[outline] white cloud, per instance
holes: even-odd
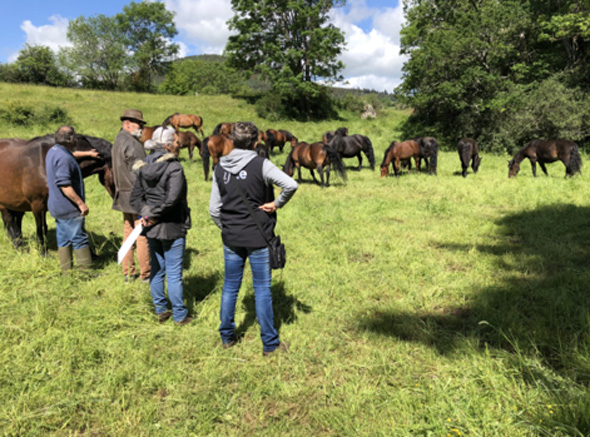
[[[205,0],[165,0],[166,9],[176,12],[175,21],[180,36],[189,47],[194,47],[196,53],[215,54],[221,54],[227,42],[230,32],[226,23],[233,15],[230,0],[219,0],[215,1]]]
[[[54,51],[58,51],[62,47],[71,46],[67,38],[68,19],[64,18],[59,15],[54,15],[48,18],[51,24],[36,26],[29,20],[24,21],[20,27],[26,34],[26,42],[32,45],[42,45],[47,46]]]
[[[393,88],[401,83],[401,69],[407,57],[400,55],[399,32],[404,21],[403,10],[401,3],[395,8],[368,8],[364,0],[352,0],[350,10],[340,9],[333,10],[332,22],[342,30],[345,34],[347,45],[340,58],[347,65],[342,73],[348,83],[339,85],[355,88],[359,87],[391,92]],[[370,30],[366,31],[359,26],[364,21],[371,21]]]

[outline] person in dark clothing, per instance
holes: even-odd
[[[151,268],[150,281],[150,290],[156,313],[161,323],[171,318],[180,325],[185,325],[193,320],[184,304],[183,295],[183,264],[187,230],[191,228],[190,210],[187,203],[187,184],[182,166],[178,159],[179,146],[176,141],[174,128],[161,128],[155,130],[152,140],[159,147],[143,161],[138,161],[132,166],[137,175],[130,196],[131,206],[140,213],[142,225],[146,228],[145,234],[148,242]],[[170,312],[164,289],[166,279],[172,311]]]
[[[69,126],[61,126],[55,134],[56,144],[49,150],[46,156],[46,170],[48,189],[48,210],[55,219],[56,223],[56,235],[58,246],[58,255],[63,274],[72,268],[72,247],[76,256],[76,261],[80,267],[89,267],[92,260],[88,235],[84,227],[85,216],[89,214],[89,207],[85,204],[84,185],[81,169],[73,154],[75,146],[75,130]]]
[[[288,343],[280,340],[274,325],[271,291],[272,272],[270,267],[269,252],[266,241],[243,201],[235,184],[239,184],[250,202],[269,241],[273,237],[277,218],[276,210],[286,204],[297,190],[298,186],[296,182],[280,170],[269,160],[258,156],[254,149],[258,140],[258,129],[253,123],[245,122],[234,123],[232,134],[234,148],[227,156],[223,156],[214,172],[209,210],[212,219],[222,231],[222,235],[225,265],[225,274],[222,292],[220,314],[221,323],[219,329],[223,347],[227,348],[235,345],[235,308],[246,259],[250,260],[255,296],[256,312],[261,331],[261,338],[263,345],[263,355],[270,355],[278,349],[288,350]],[[279,196],[275,201],[273,185],[283,188]]]

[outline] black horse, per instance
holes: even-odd
[[[436,138],[432,137],[419,137],[413,139],[418,143],[420,150],[420,158],[424,159],[426,168],[430,174],[437,175],[437,162],[439,146]]]
[[[509,178],[514,177],[520,169],[520,164],[526,157],[530,160],[532,168],[533,176],[536,177],[536,163],[538,162],[544,173],[548,176],[545,163],[550,163],[561,160],[566,167],[566,176],[572,176],[576,173],[581,173],[581,169],[582,163],[577,144],[572,141],[564,139],[552,140],[546,140],[535,139],[528,143],[514,155],[513,159],[509,163]]]
[[[474,173],[478,173],[477,172],[482,159],[478,153],[478,144],[474,139],[470,138],[462,138],[458,144],[458,152],[461,163],[462,169],[462,176],[466,178],[470,160],[471,162],[471,167]]]
[[[46,216],[48,192],[45,165],[45,158],[48,151],[55,143],[54,135],[47,135],[42,137],[37,137],[29,141],[17,138],[0,140],[0,177],[3,181],[3,188],[0,192],[0,210],[5,227],[8,231],[15,245],[19,246],[22,233],[22,219],[25,212],[30,211],[35,215],[37,238],[43,247],[47,230]],[[99,158],[86,157],[78,160],[84,177],[96,174],[111,196],[114,196],[114,183],[112,175],[111,154],[112,145],[107,141],[99,138],[82,135],[76,135],[76,142],[77,150],[86,151],[95,149],[101,154]]]
[[[362,168],[362,160],[361,151],[365,154],[369,161],[371,170],[374,170],[375,164],[375,158],[372,144],[369,138],[365,136],[357,134],[351,135],[346,135],[348,128],[339,128],[329,140],[329,146],[339,154],[341,158],[351,158],[356,156],[359,162],[357,170],[360,171]]]

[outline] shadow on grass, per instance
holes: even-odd
[[[189,314],[195,315],[195,306],[196,306],[214,292],[219,282],[223,278],[218,274],[204,277],[195,275],[194,276],[184,277],[184,286],[183,291],[184,297]]]
[[[274,283],[271,287],[273,306],[275,327],[280,335],[280,329],[283,324],[290,324],[296,321],[299,312],[308,313],[312,312],[312,307],[300,301],[293,295],[286,292],[283,280]],[[244,297],[242,304],[246,312],[246,315],[243,321],[236,329],[235,333],[237,338],[241,339],[245,333],[256,321],[255,295],[250,293]]]
[[[570,205],[551,205],[528,211],[508,215],[495,222],[499,227],[497,244],[482,245],[475,247],[481,257],[489,257],[497,272],[498,281],[493,285],[475,290],[470,300],[462,307],[448,307],[416,312],[377,311],[361,321],[362,328],[381,334],[395,337],[407,341],[420,342],[433,347],[441,354],[451,354],[469,340],[483,347],[499,348],[511,352],[517,366],[523,371],[523,378],[543,383],[562,405],[579,404],[584,411],[568,408],[560,412],[563,417],[552,417],[586,435],[590,435],[590,403],[572,399],[573,393],[588,392],[590,381],[590,251],[590,208]],[[468,253],[473,250],[473,245],[439,244],[443,250]],[[546,375],[557,374],[559,380],[577,384],[578,391],[569,391],[564,395],[563,386]],[[540,359],[549,372],[529,366],[527,357]]]

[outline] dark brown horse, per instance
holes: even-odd
[[[403,142],[397,142],[393,141],[384,153],[384,158],[381,164],[381,176],[382,178],[387,176],[389,172],[389,166],[391,163],[396,177],[399,177],[400,161],[414,158],[417,169],[420,172],[420,147],[417,141],[413,140],[407,140]],[[411,172],[411,166],[410,164],[408,172]]]
[[[189,159],[191,162],[193,158],[193,154],[195,147],[197,147],[200,155],[202,155],[202,143],[198,138],[193,132],[189,131],[184,132],[176,131],[176,137],[178,144],[182,148],[188,148],[189,152]]]
[[[301,182],[301,167],[309,168],[315,183],[318,183],[314,173],[315,169],[319,173],[322,187],[329,186],[330,172],[331,165],[344,180],[347,178],[346,169],[339,155],[332,149],[322,142],[318,142],[311,144],[302,142],[295,145],[290,152],[284,165],[283,170],[288,176],[293,176],[295,166],[297,169],[299,182]],[[326,169],[326,181],[324,185],[324,169]]]
[[[357,134],[348,136],[348,128],[339,128],[334,134],[328,144],[331,147],[339,154],[341,158],[348,158],[357,157],[358,161],[358,171],[362,170],[362,160],[361,151],[365,154],[369,161],[371,170],[374,170],[375,162],[374,152],[372,144],[369,138],[365,136]]]
[[[343,127],[339,128],[335,131],[329,131],[323,134],[322,139],[323,143],[329,144],[333,137],[337,134],[344,136],[348,136],[348,128],[346,127]]]
[[[474,174],[477,173],[480,164],[482,159],[479,155],[478,146],[477,142],[471,138],[462,138],[458,144],[458,152],[461,163],[462,169],[462,176],[466,178],[470,160],[471,162],[471,167]]]
[[[269,147],[271,152],[273,151],[274,147],[278,147],[281,153],[283,150],[284,146],[286,142],[290,142],[292,147],[296,145],[298,141],[297,137],[285,130],[279,130],[269,129],[265,132],[267,140],[266,142]]]
[[[203,121],[202,117],[192,114],[184,114],[176,113],[166,118],[166,119],[162,124],[163,128],[171,125],[175,130],[179,130],[179,128],[194,128],[195,131],[199,133],[204,137],[204,134],[202,129]]]
[[[221,156],[224,156],[230,153],[233,148],[233,143],[232,138],[228,135],[212,135],[204,139],[202,149],[202,157],[205,180],[206,182],[208,180],[209,172],[209,161],[211,156],[213,159],[212,168],[214,169],[218,163]]]
[[[426,169],[428,169],[429,173],[436,175],[437,171],[437,166],[438,150],[439,148],[437,140],[433,137],[419,137],[413,139],[419,144],[420,148],[420,158],[424,160]]]
[[[8,231],[15,245],[20,246],[22,233],[22,219],[25,212],[31,211],[35,217],[37,238],[43,247],[47,230],[46,216],[48,193],[45,165],[45,158],[48,151],[55,143],[54,135],[47,135],[27,141],[19,138],[5,139],[0,140],[0,178],[3,182],[3,187],[0,191],[0,208],[5,227]],[[114,183],[112,175],[111,156],[112,145],[107,141],[99,138],[82,135],[76,135],[77,150],[85,151],[95,149],[102,155],[98,158],[83,158],[78,160],[84,178],[96,173],[111,196],[114,194]]]
[[[566,176],[572,176],[576,173],[581,173],[581,169],[582,163],[577,144],[572,141],[564,139],[542,141],[536,138],[528,143],[516,153],[511,161],[509,161],[509,178],[514,177],[520,169],[520,164],[526,157],[530,160],[532,168],[533,176],[536,177],[536,163],[538,162],[543,172],[548,176],[545,164],[561,160],[564,164],[566,168]]]

